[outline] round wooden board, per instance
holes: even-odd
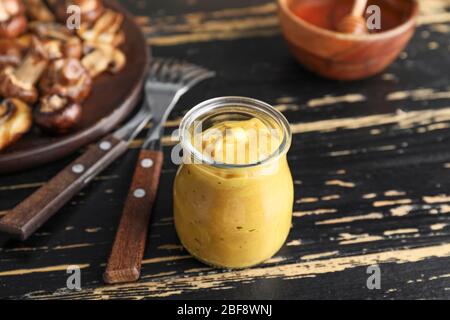
[[[12,146],[0,152],[0,173],[19,171],[41,165],[61,158],[73,152],[81,147],[98,139],[113,129],[131,113],[139,99],[149,60],[149,51],[144,37],[139,27],[134,21],[133,16],[113,0],[105,0],[105,5],[123,13],[125,17],[123,27],[126,37],[126,41],[121,47],[127,58],[127,66],[119,73],[114,75],[106,74],[102,75],[95,80],[92,93],[83,105],[83,116],[81,122],[72,133],[62,136],[50,136],[40,132],[38,128],[34,127],[28,133]]]

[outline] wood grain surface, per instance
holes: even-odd
[[[217,77],[198,86],[180,101],[166,126],[165,157],[156,205],[152,214],[140,281],[133,284],[103,285],[102,277],[128,191],[139,149],[134,149],[114,164],[76,197],[26,242],[20,243],[0,234],[0,294],[1,298],[52,299],[113,299],[117,298],[222,299],[258,298],[269,299],[355,298],[364,299],[450,298],[450,36],[450,0],[421,0],[420,24],[410,44],[395,62],[381,75],[362,81],[349,84],[321,79],[300,67],[291,56],[280,34],[274,2],[265,0],[156,0],[152,1],[121,1],[134,13],[152,45],[155,56],[172,56],[203,65],[217,72]],[[292,125],[294,136],[288,159],[295,182],[295,200],[293,226],[286,244],[272,259],[255,268],[236,271],[212,269],[191,258],[178,242],[172,220],[172,186],[177,168],[170,160],[171,146],[177,142],[169,139],[185,112],[200,101],[223,95],[244,95],[267,101],[284,113]],[[74,159],[75,155],[39,169],[0,177],[0,214],[12,208]],[[67,268],[77,264],[81,270],[82,291],[73,291],[66,288]],[[366,285],[367,267],[378,263],[381,271],[381,290],[369,290]],[[142,135],[132,144],[136,148],[142,144]]]

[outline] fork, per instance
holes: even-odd
[[[196,84],[208,78],[215,76],[215,73],[204,68],[188,63],[178,61],[171,59],[155,58],[150,67],[150,80],[146,84],[145,88],[153,115],[151,128],[143,145],[140,152],[129,191],[113,246],[103,278],[106,283],[119,283],[135,281],[139,279],[146,240],[149,221],[157,193],[163,161],[163,155],[161,143],[161,138],[164,133],[164,125],[170,113],[183,94],[184,94]]]

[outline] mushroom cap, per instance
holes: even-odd
[[[9,21],[11,18],[20,15],[24,15],[25,11],[25,7],[21,0],[1,0],[0,3],[1,10],[0,11],[0,21],[3,22]]]
[[[61,24],[55,22],[41,21],[33,21],[29,23],[29,29],[36,35],[41,38],[49,38],[61,40],[65,40],[70,37],[73,36],[73,32],[72,32],[65,26]]]
[[[100,17],[104,10],[103,2],[100,0],[71,0],[73,1],[69,1],[76,5],[77,5],[81,8],[82,20],[82,21],[86,21],[90,23],[94,22]]]
[[[26,31],[27,25],[27,19],[25,15],[25,7],[21,0],[1,0],[0,23],[0,37],[5,38],[14,38]]]
[[[40,82],[40,89],[47,94],[55,94],[67,97],[76,102],[83,102],[89,95],[92,88],[92,79],[88,72],[78,59],[69,58],[67,59],[59,59],[52,62],[42,78]]]
[[[24,3],[26,7],[26,13],[30,20],[47,22],[51,22],[55,21],[55,17],[46,3],[46,0],[22,0]]]
[[[50,59],[69,58],[73,58],[80,59],[83,53],[83,45],[81,40],[76,35],[63,25],[53,22],[48,22],[34,21],[29,24],[29,29],[37,36],[41,39],[49,53]]]
[[[80,105],[69,98],[54,94],[47,95],[42,98],[38,107],[34,111],[34,116],[36,124],[45,131],[51,133],[63,134],[69,131],[79,123],[82,113],[82,107]]]
[[[65,42],[63,50],[65,51],[63,52],[65,57],[70,58],[80,59],[82,57],[83,53],[83,45],[81,41],[78,37],[75,36],[70,38]]]
[[[11,66],[15,67],[19,65],[22,59],[24,54],[24,50],[21,44],[15,39],[0,39],[0,68],[3,68],[7,66]]]
[[[16,15],[18,16],[11,17],[9,20],[0,22],[0,38],[15,38],[22,34],[26,31],[28,22],[27,23],[27,18],[23,15]]]
[[[109,45],[101,45],[91,52],[85,55],[81,61],[83,65],[88,71],[92,78],[94,78],[107,71],[113,73],[118,73],[125,67],[126,63],[126,57],[122,51]]]
[[[0,150],[2,150],[16,141],[30,129],[32,125],[32,112],[28,105],[18,99],[13,98],[11,99],[4,99],[0,104]]]
[[[103,45],[109,45],[115,47],[121,46],[125,39],[125,34],[121,29],[124,19],[123,15],[111,9],[105,9],[104,13],[99,17],[95,23],[91,25],[84,24],[83,23],[76,33],[83,39],[88,47],[97,47]]]
[[[21,82],[15,75],[13,67],[7,66],[0,74],[0,94],[4,97],[12,97],[17,98],[28,104],[32,105],[37,101],[38,97],[38,92],[36,88],[26,83]]]
[[[9,101],[3,100],[1,104],[0,102],[0,126],[4,124],[15,114],[16,110],[15,106]]]
[[[46,39],[42,40],[42,42],[50,60],[54,60],[64,58],[71,58],[80,59],[82,55],[82,50],[83,50],[81,41],[78,38],[74,37],[67,40],[68,41],[63,41],[55,39]]]

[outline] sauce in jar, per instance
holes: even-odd
[[[196,258],[212,266],[228,268],[242,268],[258,264],[273,256],[285,242],[291,226],[293,201],[293,183],[286,157],[291,141],[291,133],[288,122],[283,115],[267,104],[253,99],[236,97],[226,97],[209,100],[192,109],[183,120],[181,126],[180,138],[185,157],[184,163],[179,167],[174,186],[174,214],[176,230],[184,247]]]

